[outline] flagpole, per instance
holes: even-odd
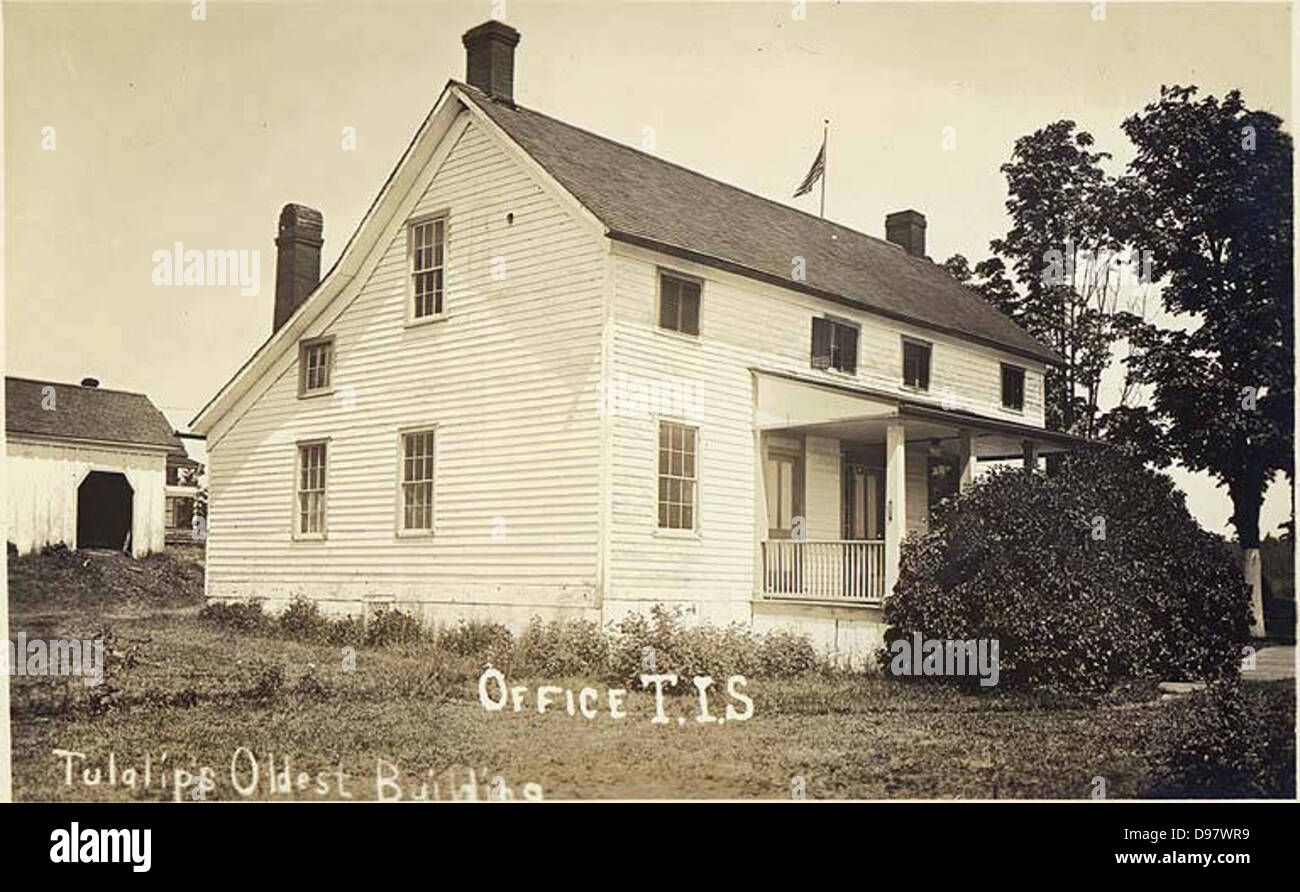
[[[824,219],[825,215],[825,198],[826,172],[828,165],[828,131],[829,119],[824,119],[823,154],[823,169],[821,178],[820,213],[820,217]]]

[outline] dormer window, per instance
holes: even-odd
[[[331,388],[333,356],[333,337],[304,341],[300,343],[299,365],[299,396],[330,392]]]

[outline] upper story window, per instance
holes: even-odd
[[[664,421],[660,423],[658,457],[658,528],[663,529],[695,530],[696,509],[697,453],[698,429],[682,424]]]
[[[856,374],[859,329],[857,325],[839,320],[823,317],[813,317],[812,325],[811,365],[815,368],[836,370],[850,374]]]
[[[930,380],[931,345],[923,342],[904,339],[903,344],[903,383],[907,387],[923,390],[929,390]]]
[[[431,430],[406,433],[402,435],[401,497],[401,530],[408,532],[433,532],[434,451],[435,433]]]
[[[1024,368],[1005,364],[1001,364],[1001,382],[1002,404],[1004,408],[1020,411],[1024,409],[1024,395],[1025,373]]]
[[[441,316],[444,310],[444,284],[446,217],[438,217],[414,222],[410,225],[408,237],[412,311],[412,318],[416,320]]]
[[[333,338],[325,338],[301,342],[299,358],[299,396],[329,391],[332,377],[333,349]]]
[[[659,271],[659,324],[661,328],[672,330],[691,335],[699,335],[699,328],[701,293],[701,281],[666,271]]]
[[[327,444],[323,442],[299,444],[296,486],[296,506],[295,535],[301,538],[325,538],[325,528],[326,466]]]

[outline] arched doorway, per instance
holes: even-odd
[[[91,471],[78,487],[77,514],[77,548],[90,548],[94,547],[124,549],[132,527],[133,489],[122,473]]]

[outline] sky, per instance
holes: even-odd
[[[816,214],[818,194],[790,199],[820,146],[823,119],[830,119],[825,215],[839,223],[882,237],[886,213],[912,207],[927,215],[927,252],[938,261],[960,251],[975,263],[1007,228],[1003,164],[1016,138],[1065,117],[1092,133],[1119,173],[1130,153],[1119,123],[1158,97],[1161,84],[1195,84],[1215,96],[1238,87],[1249,106],[1291,118],[1291,9],[1285,4],[1107,3],[1099,21],[1093,3],[808,3],[801,21],[792,3],[650,2],[236,2],[208,0],[201,21],[191,0],[142,3],[4,3],[5,342],[7,374],[66,381],[98,377],[104,386],[146,392],[181,430],[271,332],[277,214],[290,200],[320,209],[326,221],[322,273],[331,266],[448,79],[464,79],[462,33],[499,12],[523,35],[516,56],[516,101],[624,143],[641,146],[650,127],[660,157]],[[179,242],[186,248],[260,251],[260,287],[155,285],[155,253]],[[1229,534],[1230,501],[1206,476],[1174,471],[1194,513],[1206,528]],[[1262,532],[1290,516],[1290,488],[1279,478],[1266,497]],[[1103,398],[1115,399],[1119,375],[1111,374]],[[344,128],[354,128],[355,148],[345,148]]]

